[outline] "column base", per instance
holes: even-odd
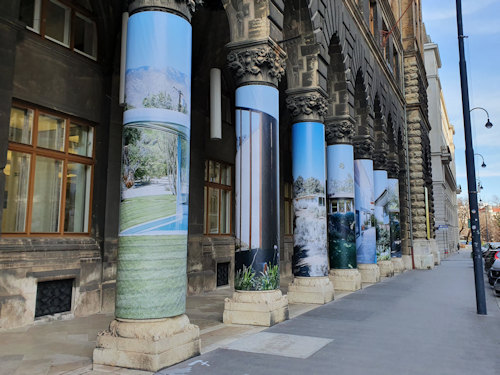
[[[358,264],[358,269],[361,275],[361,279],[362,283],[376,283],[380,282],[380,270],[377,264]]]
[[[414,248],[414,253],[415,269],[434,269],[434,257],[431,251],[431,246],[430,242],[426,239],[416,239],[413,244]]]
[[[330,280],[331,280],[334,286],[335,290],[342,291],[350,291],[352,292],[361,289],[361,275],[357,268],[352,269],[331,269],[329,273]]]
[[[410,255],[402,255],[403,265],[404,263],[405,270],[412,270],[413,268],[412,256]]]
[[[271,326],[288,319],[289,315],[288,306],[288,300],[287,296],[283,296],[279,289],[270,291],[234,291],[232,299],[226,298],[224,307],[223,322],[227,324],[238,324],[264,326]]]
[[[380,275],[382,277],[393,277],[394,275],[394,269],[391,260],[382,260],[377,262],[378,267],[379,265]]]
[[[406,268],[403,259],[398,257],[393,257],[395,258],[391,258],[392,266],[393,264],[394,274],[399,274],[405,272]]]
[[[441,261],[441,254],[436,241],[435,239],[430,239],[429,242],[432,255],[433,255],[434,265],[440,265]]]
[[[293,281],[289,286],[287,295],[289,304],[290,303],[324,304],[330,302],[334,299],[334,285],[327,275],[326,277],[295,277]]]
[[[189,323],[188,317],[185,314],[170,318],[149,320],[113,320],[110,324],[109,329],[100,333],[97,339],[97,345],[93,353],[93,364],[130,368],[155,372],[161,369],[175,364],[200,354],[201,346],[198,326]]]

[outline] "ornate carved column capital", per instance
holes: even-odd
[[[326,140],[328,145],[341,144],[353,144],[353,140],[355,133],[354,122],[347,120],[327,119],[325,120],[326,136]]]
[[[170,11],[174,13],[181,15],[190,21],[192,16],[195,11],[196,5],[201,5],[203,2],[203,0],[128,0],[129,13],[133,13],[143,8],[151,8],[151,10],[159,10]]]
[[[374,169],[377,170],[387,170],[387,159],[388,153],[387,151],[383,149],[375,148],[374,153],[373,151]]]
[[[269,40],[264,42],[263,41],[241,44],[231,44],[227,46],[231,49],[227,57],[228,65],[233,72],[238,86],[245,84],[258,84],[267,83],[277,87],[281,78],[285,73],[285,61],[286,53],[274,42]]]
[[[386,164],[387,168],[388,176],[388,178],[394,179],[398,179],[399,177],[399,165],[398,161],[390,157],[389,157]]]
[[[373,138],[369,135],[354,136],[354,159],[373,159],[374,143]]]
[[[318,91],[303,91],[291,90],[287,92],[287,97],[286,101],[287,107],[292,117],[294,123],[299,122],[311,121],[318,122],[323,122],[323,118],[327,113],[328,109],[327,104],[327,100],[324,94]]]

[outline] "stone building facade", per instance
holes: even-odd
[[[439,70],[441,66],[441,62],[438,45],[432,42],[431,38],[427,35],[424,47],[425,53],[425,65],[429,86],[427,90],[429,105],[429,117],[432,127],[430,134],[432,163],[435,218],[436,241],[439,249],[438,257],[435,262],[448,256],[457,249],[459,239],[457,193],[455,154],[455,147],[453,139],[455,133],[454,126],[450,124],[444,99],[439,76]]]
[[[25,326],[53,311],[68,311],[75,316],[114,311],[115,299],[118,264],[121,184],[128,183],[123,173],[122,146],[123,109],[120,105],[120,43],[123,12],[162,11],[190,23],[192,32],[189,201],[186,273],[188,294],[196,294],[222,287],[235,288],[235,254],[241,251],[241,238],[236,238],[236,199],[242,191],[236,180],[236,113],[238,89],[251,85],[271,87],[280,92],[275,110],[279,124],[279,176],[275,177],[279,195],[279,226],[275,235],[282,277],[291,277],[297,261],[294,252],[292,125],[303,121],[324,124],[326,145],[350,145],[353,149],[352,159],[366,161],[398,182],[402,258],[407,267],[428,268],[434,265],[428,260],[434,245],[434,217],[426,75],[423,60],[423,30],[420,1],[400,0],[289,1],[213,0],[137,0],[133,1],[61,0],[3,0],[0,21],[2,40],[0,107],[0,191],[0,216],[2,223],[0,242],[0,328]],[[210,139],[210,68],[221,69],[222,139]],[[366,277],[394,268],[390,265],[374,262],[358,269]],[[134,168],[135,186],[154,186],[155,180],[137,167]],[[53,310],[46,306],[54,293],[70,296],[63,301]],[[429,206],[430,234],[426,230],[425,191]],[[165,109],[178,99],[165,95]],[[187,105],[179,92],[179,111]],[[142,209],[151,213],[156,207],[144,205]],[[327,275],[322,287],[329,288]],[[271,214],[265,206],[261,215]],[[330,272],[330,278],[343,277]]]

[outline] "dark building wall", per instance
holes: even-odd
[[[0,20],[1,48],[0,65],[1,73],[0,92],[0,188],[4,192],[4,180],[3,169],[6,163],[10,109],[13,101],[24,103],[59,112],[92,123],[95,127],[95,155],[91,236],[44,237],[0,236],[0,328],[9,328],[33,323],[38,282],[73,278],[72,308],[71,313],[77,316],[112,310],[114,306],[114,288],[118,218],[120,160],[121,150],[121,110],[118,105],[117,95],[118,85],[116,68],[114,76],[110,61],[100,57],[98,61],[94,61],[29,31],[17,19],[19,2],[8,2],[2,9]],[[115,41],[116,33],[111,33],[105,36]],[[104,44],[104,37],[98,42]]]

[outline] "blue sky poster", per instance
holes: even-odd
[[[294,209],[295,214],[294,227],[294,252],[293,271],[295,276],[304,277],[318,277],[327,276],[329,271],[327,243],[326,208],[325,183],[325,139],[324,124],[316,122],[303,122],[292,125],[292,162]]]

